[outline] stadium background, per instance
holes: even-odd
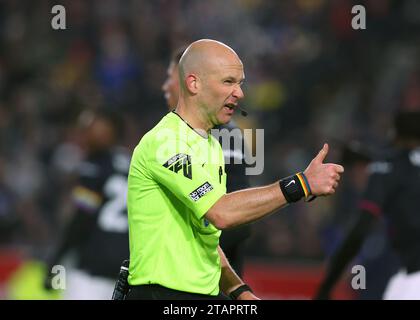
[[[244,62],[246,76],[244,105],[249,112],[248,118],[235,118],[241,128],[265,129],[265,168],[263,174],[251,178],[254,185],[267,183],[305,167],[325,141],[331,143],[329,161],[340,161],[342,147],[355,140],[360,141],[374,154],[379,154],[388,141],[392,111],[402,104],[408,106],[420,103],[419,51],[420,3],[414,0],[372,0],[368,1],[332,0],[263,1],[259,0],[188,1],[184,0],[130,1],[103,0],[99,1],[0,1],[0,299],[45,298],[30,292],[35,286],[42,263],[58,236],[61,226],[69,214],[69,189],[73,170],[79,159],[78,138],[72,123],[84,108],[113,108],[125,117],[126,138],[125,145],[132,149],[142,135],[153,126],[167,110],[161,89],[172,49],[200,38],[212,38],[225,42],[235,49]],[[346,168],[339,194],[308,204],[300,203],[253,224],[251,237],[246,245],[245,279],[262,298],[309,299],[319,283],[326,259],[336,245],[351,217],[363,175],[358,167]],[[350,270],[335,293],[335,298],[350,299],[378,298],[393,265],[382,230],[378,229],[369,239],[357,261],[367,267],[367,290],[356,292],[349,288]],[[357,4],[365,5],[367,15],[367,30],[352,30],[351,25],[351,7]],[[66,30],[53,30],[51,7],[61,3],[66,9]],[[24,281],[25,293],[16,291],[20,281]]]

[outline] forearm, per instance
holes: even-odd
[[[340,177],[340,173],[344,172],[344,168],[339,165],[322,163],[328,152],[328,145],[325,143],[323,148],[304,171],[288,177],[267,186],[242,190],[227,194],[221,197],[208,211],[205,216],[211,223],[219,229],[224,229],[240,225],[254,221],[263,217],[284,206],[289,202],[295,202],[304,197],[330,195],[335,193]]]
[[[282,193],[278,182],[276,182],[270,185],[256,188],[251,188],[233,192],[225,195],[209,210],[206,216],[212,223],[220,229],[230,228],[257,220],[286,205],[287,202]]]

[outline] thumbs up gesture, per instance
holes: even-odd
[[[313,159],[304,172],[308,180],[311,190],[312,195],[318,196],[329,195],[334,194],[337,187],[340,179],[340,174],[344,172],[344,168],[340,165],[335,164],[331,163],[323,163],[328,153],[329,148],[328,144],[324,144],[323,148],[320,151],[317,156]]]

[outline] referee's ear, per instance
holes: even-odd
[[[186,89],[190,94],[195,95],[198,93],[199,85],[199,80],[196,74],[188,74],[185,80]]]

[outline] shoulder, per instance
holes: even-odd
[[[165,135],[169,136],[171,129],[167,125],[167,120],[164,118],[168,117],[166,115],[163,119],[150,130],[143,135],[135,148],[133,152],[133,158],[137,157],[140,153],[149,153],[151,148],[156,148],[160,140],[162,140],[161,137]]]
[[[163,163],[173,156],[179,153],[186,153],[189,149],[189,136],[192,134],[188,132],[189,128],[181,123],[180,123],[175,114],[170,113],[165,116],[158,124],[144,135],[134,150],[131,162],[138,162],[138,160],[150,162],[156,162]]]
[[[155,143],[161,143],[168,140],[181,140],[185,136],[186,126],[183,126],[180,119],[176,114],[172,113],[168,113],[149,131],[142,137],[139,143],[141,147],[149,146],[150,147],[156,146]]]

